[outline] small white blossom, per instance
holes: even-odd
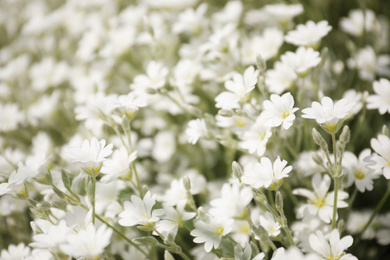
[[[208,134],[208,132],[204,119],[196,119],[188,122],[188,126],[185,132],[186,133],[188,137],[188,141],[192,144],[196,144],[200,137],[206,137]]]
[[[383,174],[386,179],[390,179],[390,139],[387,135],[380,134],[377,139],[375,138],[371,139],[371,146],[373,149],[378,155],[374,154],[371,159],[374,163],[369,163],[368,167],[372,168],[376,170],[383,171]]]
[[[272,100],[267,100],[263,102],[264,112],[263,110],[263,115],[266,121],[266,125],[273,127],[276,127],[282,125],[282,129],[289,129],[292,125],[295,118],[294,114],[299,108],[293,108],[294,104],[294,99],[291,93],[286,93],[281,96],[274,94],[272,94],[270,98]]]
[[[165,85],[167,78],[167,76],[169,72],[162,62],[158,61],[152,61],[147,65],[146,74],[147,75],[138,75],[134,78],[134,82],[135,83],[131,84],[131,88],[137,91],[145,92],[149,89],[154,89],[156,90],[163,87]]]
[[[271,93],[274,93],[279,95],[285,91],[293,86],[295,81],[298,77],[297,75],[291,67],[285,63],[277,61],[274,65],[274,69],[268,70],[266,71],[265,82],[266,85],[268,89]]]
[[[386,113],[390,113],[390,82],[388,79],[382,78],[378,81],[374,81],[373,84],[373,89],[375,93],[374,95],[370,95],[367,99],[367,108],[370,109],[378,109],[379,113],[382,115]]]
[[[111,182],[119,178],[120,177],[125,177],[129,175],[131,171],[130,168],[131,164],[137,157],[137,152],[135,151],[129,155],[126,149],[123,145],[121,148],[115,151],[114,152],[111,159],[107,159],[104,163],[101,169],[101,173],[105,174],[101,179],[102,182]]]
[[[301,24],[297,26],[296,30],[290,31],[285,37],[286,42],[299,46],[316,47],[321,39],[329,33],[332,28],[333,27],[329,26],[327,21],[324,20],[317,23],[317,24],[312,21],[307,21],[306,24]]]
[[[274,188],[279,187],[282,181],[282,179],[288,177],[288,173],[292,171],[292,166],[286,166],[288,162],[285,160],[281,160],[279,156],[272,165],[270,158],[265,157],[261,158],[261,163],[256,163],[252,169],[245,171],[241,182],[251,185],[255,188],[262,188],[260,187],[269,188],[269,187]]]
[[[241,137],[242,141],[239,143],[240,147],[246,149],[251,153],[255,153],[260,156],[262,156],[265,152],[267,143],[272,134],[270,127],[265,125],[265,121],[263,117],[259,116],[261,117],[258,117],[255,123],[251,126],[250,130],[244,132],[243,136]]]
[[[275,220],[274,216],[269,212],[268,211],[264,213],[266,214],[260,215],[259,220],[260,225],[267,231],[269,236],[276,237],[280,234],[281,225],[276,221]]]
[[[348,17],[345,17],[341,18],[340,25],[342,30],[354,36],[358,37],[362,35],[364,31],[369,32],[373,31],[378,25],[375,14],[372,10],[367,10],[369,9],[361,10],[357,9],[355,10],[351,10],[349,13]]]
[[[12,244],[10,246],[9,244],[8,250],[4,249],[1,250],[1,252],[0,259],[5,260],[9,260],[24,259],[30,255],[31,250],[30,248],[25,246],[24,243],[21,243],[16,246]]]
[[[309,69],[315,67],[321,62],[321,58],[319,52],[315,51],[311,48],[306,48],[302,46],[297,49],[295,53],[289,51],[282,55],[281,60],[283,62],[289,65],[297,74],[301,76],[305,76]]]

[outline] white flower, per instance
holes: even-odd
[[[19,124],[23,121],[24,117],[17,104],[4,104],[0,103],[0,116],[1,114],[0,121],[0,132],[6,132],[16,130]]]
[[[281,61],[289,65],[297,74],[301,76],[305,76],[309,69],[314,67],[318,65],[321,61],[321,58],[319,52],[315,51],[311,48],[306,48],[302,46],[297,49],[295,53],[289,51],[285,53],[285,54],[281,56]]]
[[[375,95],[370,95],[367,99],[367,108],[370,109],[378,109],[380,114],[382,115],[386,113],[390,113],[390,82],[388,79],[382,78],[378,81],[374,81],[373,84],[373,89],[375,93]]]
[[[24,258],[29,256],[30,254],[31,249],[30,248],[25,246],[24,243],[21,243],[16,246],[12,244],[10,246],[9,244],[8,250],[5,249],[1,250],[1,252],[0,259],[5,260],[9,260],[24,259]]]
[[[161,61],[150,61],[147,67],[146,71],[146,75],[138,75],[134,78],[134,82],[130,87],[135,90],[143,92],[147,91],[147,89],[157,89],[161,88],[165,85],[168,73],[170,72],[168,70]]]
[[[228,109],[238,108],[240,107],[239,103],[244,103],[248,98],[250,92],[254,89],[257,82],[259,71],[255,70],[253,66],[246,69],[243,76],[237,73],[233,75],[233,80],[229,80],[225,82],[225,88],[230,92],[223,92],[218,95],[215,99],[217,108],[225,109],[230,110]]]
[[[85,139],[80,147],[76,147],[72,146],[68,148],[66,152],[69,159],[73,162],[80,162],[84,167],[83,169],[89,174],[95,175],[99,172],[103,162],[112,152],[113,143],[106,146],[106,141],[103,139],[99,141],[94,137],[89,141]]]
[[[307,204],[302,205],[298,210],[298,218],[303,218],[305,210],[312,215],[318,215],[318,217],[326,223],[330,223],[333,216],[334,192],[328,193],[330,187],[331,181],[330,177],[326,173],[322,179],[321,174],[317,173],[312,179],[312,184],[314,191],[311,191],[307,189],[300,188],[293,191],[293,195],[294,194],[306,197],[308,199]],[[349,205],[343,201],[348,198],[348,193],[339,190],[337,201],[337,208],[344,208]]]
[[[354,235],[360,233],[368,222],[369,221],[372,214],[372,211],[365,211],[361,212],[353,211],[349,215],[346,228],[349,233]],[[376,220],[378,218],[374,218],[374,220],[365,231],[362,235],[362,239],[373,239],[378,232],[375,231],[374,226],[375,225],[377,225]]]
[[[48,88],[52,86],[56,86],[63,82],[69,74],[69,68],[67,64],[63,61],[58,63],[51,57],[46,57],[40,62],[33,65],[30,70],[30,77],[32,81],[31,87],[37,91],[44,91]]]
[[[205,137],[208,135],[208,131],[204,119],[196,119],[188,122],[188,126],[185,132],[188,137],[188,141],[192,144],[196,144],[200,137]]]
[[[314,119],[321,125],[326,128],[329,132],[334,133],[338,131],[342,124],[344,120],[348,117],[350,112],[356,103],[349,103],[347,99],[342,99],[334,103],[332,99],[328,97],[322,97],[321,104],[318,102],[312,102],[311,108],[306,108],[302,110],[303,113],[302,118]]]
[[[274,253],[272,257],[272,260],[284,260],[288,259],[295,260],[320,260],[320,259],[317,255],[311,254],[304,254],[301,250],[296,247],[290,247],[287,249],[283,248],[278,248]]]
[[[150,192],[147,192],[142,201],[139,196],[133,195],[131,197],[131,202],[127,201],[124,202],[124,208],[125,208],[123,212],[119,214],[119,224],[123,226],[129,226],[142,225],[147,226],[153,224],[159,220],[159,216],[163,215],[164,213],[163,209],[152,210],[155,203],[155,199],[156,195],[152,196]]]
[[[199,33],[201,30],[203,25],[205,25],[205,21],[204,16],[206,12],[208,7],[206,3],[201,3],[196,10],[192,9],[191,8],[187,9],[178,15],[177,23],[176,21],[175,24],[174,22],[172,31],[175,33],[181,33],[186,32],[194,34]]]
[[[129,155],[126,149],[123,145],[121,148],[115,151],[114,152],[111,159],[107,159],[104,163],[101,169],[101,173],[105,174],[101,179],[102,182],[111,182],[115,180],[120,177],[125,177],[131,173],[130,167],[132,162],[137,158],[137,152],[135,151]]]
[[[267,231],[269,236],[277,237],[280,233],[281,225],[276,221],[275,220],[274,216],[269,212],[268,211],[264,213],[266,214],[260,215],[259,220],[260,225]]]
[[[390,140],[388,136],[381,134],[380,134],[377,139],[373,138],[372,140],[371,138],[371,146],[375,152],[380,155],[375,155],[370,159],[375,163],[367,165],[371,168],[382,171],[383,169],[383,174],[386,179],[390,179]]]
[[[284,25],[295,17],[303,12],[303,6],[300,4],[287,5],[285,4],[273,4],[271,5],[266,5],[264,8],[265,12],[269,14],[269,15],[277,20],[283,25]]]
[[[260,116],[252,126],[249,131],[245,131],[242,137],[241,136],[242,141],[239,143],[240,147],[246,149],[251,153],[255,153],[260,156],[262,156],[265,152],[267,143],[272,134],[270,127],[266,126],[264,118]]]
[[[351,10],[348,17],[345,17],[341,18],[340,25],[342,30],[354,36],[358,37],[362,35],[364,31],[369,32],[373,31],[378,25],[375,14],[372,10],[364,9],[366,10],[355,9],[357,10]]]
[[[179,227],[181,227],[184,222],[191,219],[195,217],[196,213],[194,212],[186,212],[185,213],[184,208],[177,207],[176,209],[170,206],[166,206],[164,207],[165,215],[156,225],[156,229],[162,234],[166,237],[169,233],[176,235]]]
[[[313,153],[315,153],[320,156],[323,160],[323,161],[327,159],[326,158],[325,153],[321,150],[317,151],[304,151],[299,154],[299,156],[298,160],[294,162],[294,168],[296,172],[301,173],[305,176],[309,176],[324,171],[324,169],[313,160]]]
[[[325,259],[349,260],[357,260],[357,258],[350,254],[345,254],[345,250],[352,245],[354,239],[350,236],[347,236],[340,239],[340,235],[338,230],[334,229],[330,234],[328,239],[326,239],[321,231],[317,231],[315,234],[310,235],[310,244],[314,251],[318,254]]]
[[[133,92],[128,93],[130,94],[120,96],[115,100],[114,101],[114,107],[118,109],[122,114],[127,116],[130,118],[132,118],[135,112],[141,107],[145,107],[147,104],[145,95],[139,94],[138,95]]]
[[[286,93],[281,96],[274,94],[272,94],[270,98],[272,101],[266,100],[262,103],[264,108],[263,115],[266,121],[267,119],[266,126],[276,127],[281,125],[285,129],[289,129],[292,125],[295,118],[294,114],[299,108],[293,108],[294,104],[294,99],[291,93]]]
[[[39,219],[39,221],[35,221],[35,224],[44,232],[33,235],[33,242],[29,246],[36,248],[40,248],[54,250],[59,250],[60,246],[66,243],[66,237],[70,234],[74,234],[74,232],[71,228],[67,226],[66,221],[62,220],[56,225],[51,224],[50,222]]]
[[[250,187],[244,187],[240,189],[240,185],[236,183],[232,185],[225,183],[222,188],[221,194],[221,198],[218,198],[211,201],[210,204],[212,207],[209,212],[212,215],[216,217],[239,218],[245,217],[246,211],[246,207],[251,201],[253,197],[252,190]]]
[[[328,21],[324,20],[317,23],[317,24],[312,21],[307,21],[306,24],[301,24],[297,26],[296,30],[290,31],[285,37],[286,42],[299,46],[316,47],[321,39],[328,34],[332,27],[328,25]]]
[[[390,71],[389,67],[390,63],[390,55],[377,55],[374,49],[370,46],[366,46],[365,48],[359,50],[355,57],[351,58],[347,61],[350,68],[356,68],[359,73],[359,77],[364,80],[371,81],[375,79],[375,74],[386,76],[390,76]]]
[[[347,186],[348,187],[355,183],[355,185],[360,192],[364,192],[366,190],[371,191],[373,188],[373,180],[378,178],[379,176],[378,172],[367,168],[368,164],[365,159],[371,155],[370,149],[364,149],[360,154],[358,159],[353,153],[346,151],[343,155],[343,159],[342,164],[348,175]]]
[[[368,96],[368,92],[367,91],[361,92],[357,92],[357,91],[353,89],[350,89],[346,91],[343,96],[343,99],[347,99],[349,102],[350,103],[355,103],[354,107],[351,110],[349,114],[351,115],[346,119],[349,119],[359,113],[363,106],[363,101],[364,103]]]
[[[66,236],[67,244],[60,246],[62,251],[71,256],[76,257],[74,258],[83,257],[90,258],[98,256],[103,253],[105,247],[109,245],[113,230],[103,225],[97,228],[91,223],[89,223],[86,228],[81,230],[76,234],[70,234]]]
[[[270,158],[265,157],[261,158],[261,163],[256,163],[252,169],[245,171],[241,182],[251,185],[255,188],[262,188],[260,187],[269,188],[267,187],[275,188],[280,187],[282,179],[288,177],[288,173],[292,171],[292,166],[286,166],[288,162],[284,160],[281,160],[279,156],[272,165]]]
[[[390,244],[390,224],[389,226],[390,220],[390,213],[386,213],[385,215],[377,217],[381,226],[381,229],[376,233],[376,237],[380,245],[386,245]]]
[[[205,243],[204,248],[206,252],[210,252],[213,248],[217,249],[221,243],[222,237],[230,233],[231,229],[231,225],[233,221],[230,219],[224,219],[226,220],[210,218],[206,222],[201,220],[196,220],[194,224],[196,228],[189,233],[194,237],[194,243]]]
[[[151,155],[155,159],[159,162],[166,162],[171,159],[174,154],[176,150],[176,138],[173,132],[171,131],[165,130],[167,131],[161,131],[157,134],[155,135],[154,140],[154,144]]]
[[[298,77],[297,75],[292,68],[288,65],[284,63],[277,61],[274,65],[274,69],[266,71],[265,82],[266,85],[269,91],[272,93],[280,94],[291,87],[292,87],[295,81]]]

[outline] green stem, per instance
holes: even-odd
[[[332,167],[333,172],[332,175],[332,176],[334,180],[334,202],[333,209],[332,226],[332,230],[335,229],[336,225],[337,207],[339,183],[339,167],[337,164],[337,157],[336,140],[335,133],[332,133],[332,139],[334,158],[334,163]]]
[[[143,193],[142,188],[140,184],[140,183],[137,170],[134,162],[132,162],[133,171],[135,176],[138,190],[141,197],[143,197]]]
[[[376,216],[382,208],[390,195],[390,182],[388,182],[387,192],[385,194],[372,214],[369,220],[364,227],[360,232],[355,240],[355,245],[360,241],[361,237],[370,225]]]
[[[124,239],[130,244],[136,248],[139,251],[147,257],[145,258],[148,258],[148,254],[136,244],[133,242],[128,238],[120,231],[106,221],[98,215],[96,215],[96,218],[100,220],[103,223],[109,227],[117,234]]]
[[[181,247],[179,252],[173,251],[170,250],[170,246],[172,246],[168,244],[166,248],[165,249],[172,252],[172,253],[180,255],[184,260],[191,260],[182,250],[181,252]],[[153,228],[153,231],[157,233],[161,238],[164,242],[165,241],[165,237],[155,228]],[[171,242],[175,245],[179,247],[178,245],[173,242]]]
[[[95,224],[95,195],[96,191],[95,193],[96,187],[96,177],[94,174],[92,177],[93,184],[92,182],[93,188],[91,189],[93,189],[91,201],[92,205],[92,223]]]

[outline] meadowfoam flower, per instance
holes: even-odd
[[[69,159],[73,162],[78,162],[83,165],[83,169],[87,174],[92,175],[96,175],[99,173],[103,163],[106,159],[112,152],[113,143],[106,146],[106,141],[103,139],[99,141],[94,137],[89,141],[85,139],[80,147],[74,147],[72,146],[67,148],[66,154]]]
[[[274,94],[272,94],[270,98],[272,101],[266,100],[263,103],[264,110],[263,115],[266,121],[266,126],[276,127],[282,125],[282,129],[289,129],[292,125],[295,118],[294,114],[299,108],[293,108],[294,104],[294,99],[291,93],[286,93],[281,96]]]
[[[256,123],[252,125],[249,131],[245,131],[242,137],[241,136],[242,141],[239,144],[241,148],[246,149],[251,153],[255,153],[260,156],[262,156],[265,152],[267,143],[272,134],[270,127],[265,125],[265,121],[263,117],[261,116],[256,119]]]
[[[103,253],[105,247],[107,247],[110,243],[111,238],[113,230],[103,225],[99,227],[95,227],[93,223],[89,223],[86,228],[81,230],[76,234],[70,234],[66,236],[67,243],[60,246],[63,252],[67,254],[76,258],[82,257],[91,258],[95,258]]]
[[[334,229],[330,234],[328,239],[326,239],[321,231],[318,231],[314,234],[310,235],[310,244],[313,250],[318,254],[324,259],[339,260],[357,260],[357,258],[350,254],[345,254],[345,250],[352,245],[354,239],[350,236],[346,236],[340,239],[340,235],[338,230]]]
[[[285,63],[291,67],[299,76],[303,77],[307,74],[309,69],[315,67],[321,62],[321,58],[319,52],[315,51],[311,48],[306,48],[302,46],[297,49],[295,53],[289,51],[285,53],[285,54],[281,56],[281,61]]]
[[[259,71],[255,70],[253,66],[246,69],[243,76],[237,73],[233,75],[233,80],[229,80],[225,82],[225,88],[230,91],[220,93],[215,99],[217,108],[226,109],[240,108],[240,103],[245,103],[249,96],[250,92],[254,89],[257,82]]]
[[[371,139],[371,146],[375,152],[380,155],[375,154],[371,157],[370,161],[371,161],[368,166],[369,167],[376,170],[383,171],[383,174],[386,179],[390,179],[390,139],[388,136],[380,134],[377,139],[375,138]]]
[[[297,46],[304,46],[316,48],[320,40],[329,33],[332,28],[333,27],[329,26],[327,21],[324,20],[317,23],[317,24],[312,21],[307,21],[306,24],[301,24],[297,26],[296,30],[290,31],[285,37],[286,42],[293,44]]]
[[[49,221],[38,219],[33,223],[43,232],[33,235],[33,242],[29,245],[34,248],[48,249],[53,251],[59,250],[61,245],[65,244],[67,235],[74,234],[74,230],[67,226],[66,221],[62,220],[56,225],[51,224]]]
[[[297,211],[298,218],[302,218],[307,211],[309,214],[317,216],[326,223],[330,223],[333,216],[334,192],[328,193],[330,187],[331,181],[330,177],[326,174],[321,178],[321,174],[317,173],[312,179],[312,184],[314,191],[306,189],[301,188],[293,190],[293,194],[303,196],[308,199],[307,203],[298,208],[298,213]],[[348,205],[344,200],[348,198],[349,194],[343,191],[339,191],[337,201],[337,208],[344,208],[348,206]]]
[[[386,113],[390,113],[390,82],[388,79],[382,78],[378,81],[374,81],[373,85],[373,89],[375,93],[375,95],[370,95],[367,99],[367,108],[370,109],[378,109],[379,113],[382,115]]]
[[[348,187],[355,183],[355,185],[360,192],[364,192],[366,190],[371,191],[373,188],[373,180],[379,177],[379,172],[372,169],[367,168],[368,163],[365,159],[371,155],[371,149],[364,149],[360,154],[358,159],[353,153],[346,151],[343,155],[343,159],[342,164],[345,170],[348,175],[348,178],[346,186]]]
[[[351,103],[346,99],[342,99],[334,103],[332,99],[328,97],[322,97],[321,103],[317,102],[312,102],[311,108],[306,108],[302,110],[303,113],[302,118],[315,119],[320,126],[330,133],[336,133],[340,128],[352,109],[356,103]]]
[[[192,144],[196,144],[200,137],[205,137],[208,135],[208,131],[204,119],[196,119],[188,122],[188,126],[185,132],[188,137],[188,141]]]
[[[266,85],[268,89],[271,93],[274,93],[279,95],[285,91],[285,90],[289,89],[293,86],[295,81],[298,77],[294,70],[288,65],[285,63],[277,61],[275,64],[273,69],[269,70],[266,71],[265,82]]]
[[[243,183],[251,185],[255,188],[268,188],[270,187],[274,189],[279,187],[281,185],[282,179],[288,177],[288,173],[292,171],[292,166],[286,166],[288,162],[285,160],[281,160],[279,156],[272,165],[270,158],[265,157],[261,158],[261,163],[256,163],[253,168],[246,171],[245,170],[242,179]]]
[[[204,246],[205,251],[209,253],[213,248],[217,249],[220,245],[223,236],[229,234],[232,228],[231,227],[233,220],[229,219],[220,219],[210,218],[205,221],[200,220],[196,220],[194,224],[196,228],[189,233],[194,237],[194,243],[205,243]]]
[[[127,201],[124,202],[124,211],[119,214],[119,224],[123,226],[130,226],[141,225],[145,226],[154,225],[158,221],[160,216],[164,214],[164,210],[160,209],[152,210],[153,207],[156,201],[155,199],[156,195],[152,196],[150,192],[147,192],[144,197],[142,201],[140,197],[133,195],[131,197],[131,202]]]

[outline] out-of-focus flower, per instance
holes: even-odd
[[[260,215],[259,220],[260,225],[267,231],[269,236],[276,237],[280,234],[281,225],[276,221],[275,220],[274,216],[269,212],[268,211],[264,213],[266,214]]]
[[[281,62],[277,61],[279,62],[276,62],[273,69],[269,70],[266,71],[265,83],[268,89],[271,93],[274,93],[279,95],[285,91],[293,86],[295,81],[298,77],[294,70],[288,65],[285,63]]]
[[[303,6],[300,4],[287,5],[285,4],[273,4],[271,5],[266,5],[264,8],[265,12],[278,21],[283,25],[285,25],[295,17],[303,12]]]
[[[380,155],[378,155],[374,154],[369,161],[368,167],[369,167],[376,170],[383,171],[383,174],[386,179],[390,179],[390,139],[387,135],[380,134],[377,139],[375,138],[371,139],[371,146],[375,152]]]
[[[6,132],[16,130],[19,124],[24,121],[24,116],[22,112],[20,110],[17,104],[10,104],[12,103],[4,104],[0,103],[0,116],[1,114],[0,121],[0,132]]]
[[[315,51],[311,48],[306,48],[302,46],[297,49],[295,53],[289,51],[284,54],[281,58],[282,62],[283,62],[288,65],[300,76],[304,76],[307,74],[308,70],[316,66],[321,62],[321,58],[319,54],[319,52]]]
[[[362,35],[364,31],[369,32],[373,31],[378,25],[375,14],[372,10],[364,9],[366,10],[355,9],[357,10],[351,10],[349,13],[348,17],[345,17],[341,18],[340,23],[341,29],[345,32],[357,37],[362,36]]]
[[[188,127],[185,132],[188,137],[188,141],[193,144],[196,144],[200,137],[206,137],[208,134],[208,132],[204,119],[196,119],[188,122]]]
[[[378,81],[374,81],[373,84],[373,89],[375,93],[374,95],[370,95],[367,99],[367,108],[370,109],[378,109],[379,113],[382,115],[386,113],[390,113],[390,82],[388,79],[382,78]]]
[[[270,127],[265,125],[265,119],[261,116],[256,119],[256,123],[252,125],[249,131],[245,131],[242,137],[241,138],[242,140],[239,145],[243,148],[248,150],[250,154],[251,153],[255,153],[259,156],[262,156],[265,152],[267,143],[272,134]]]
[[[164,66],[164,64],[160,61],[152,61],[147,65],[146,74],[147,75],[138,75],[134,78],[134,82],[132,83],[130,87],[136,91],[145,92],[146,92],[150,89],[152,89],[156,90],[161,88],[165,85],[167,78],[168,72],[169,74],[168,68]]]
[[[114,151],[114,152],[111,159],[107,159],[101,169],[101,173],[105,174],[101,179],[102,182],[111,182],[115,180],[120,177],[131,177],[127,175],[129,175],[131,171],[130,168],[131,164],[137,157],[137,151],[133,152],[129,155],[125,147],[122,146],[120,149]]]
[[[0,259],[5,260],[25,259],[26,256],[27,258],[30,254],[31,250],[30,248],[25,246],[24,243],[21,243],[16,246],[12,244],[10,246],[9,244],[8,250],[4,249],[1,252]]]
[[[316,48],[320,40],[328,34],[333,27],[329,26],[327,21],[324,20],[317,23],[317,24],[312,21],[307,21],[306,24],[302,24],[298,25],[296,29],[288,33],[285,37],[286,42],[293,44],[297,46],[304,46]]]

